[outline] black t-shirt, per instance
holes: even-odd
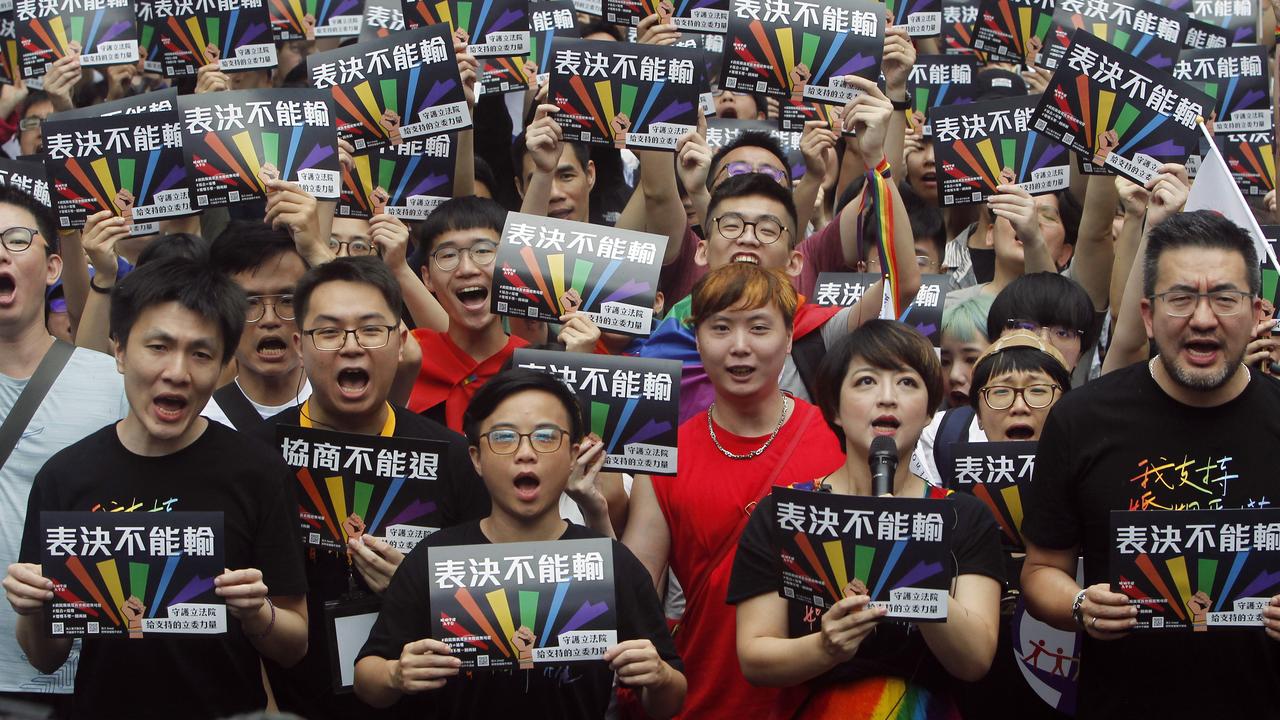
[[[1280,435],[1280,383],[1254,372],[1243,394],[1215,408],[1195,408],[1179,404],[1163,392],[1151,377],[1147,364],[1140,363],[1097,379],[1063,397],[1049,414],[1039,443],[1033,483],[1025,497],[1024,535],[1034,544],[1051,549],[1083,548],[1085,586],[1109,581],[1109,517],[1112,510],[1240,508],[1275,502],[1280,495],[1275,455]],[[1145,633],[1106,643],[1085,636],[1081,659],[1079,717],[1221,717],[1280,718],[1280,643],[1268,639],[1261,628],[1193,633]]]
[[[817,685],[887,676],[907,679],[936,693],[948,693],[953,681],[929,651],[918,629],[911,623],[882,622],[864,641],[853,658],[811,681]],[[755,509],[740,539],[732,570],[727,601],[735,605],[764,594],[778,594],[783,571],[776,531],[774,498],[769,494]],[[973,574],[988,576],[1003,584],[1003,564],[998,527],[988,510],[975,498],[955,492],[947,497],[953,500],[958,522],[952,536],[956,575]],[[799,638],[821,630],[821,611],[804,603],[787,601],[789,636]]]
[[[335,694],[332,689],[330,665],[330,646],[324,610],[325,602],[337,600],[349,592],[352,580],[357,591],[370,592],[360,574],[348,562],[345,553],[325,552],[309,548],[305,563],[308,582],[309,648],[304,660],[286,670],[268,660],[265,664],[280,710],[296,713],[311,720],[326,718],[347,719],[360,712],[362,717],[375,717],[379,712],[362,702],[353,694]],[[488,494],[470,461],[465,438],[442,425],[395,406],[394,437],[444,441],[449,443],[448,472],[441,472],[440,525],[446,527],[485,516],[490,511]],[[293,407],[261,422],[252,433],[267,443],[279,457],[280,451],[276,439],[276,425],[300,425],[300,407]],[[297,543],[297,515],[295,510],[292,526]]]
[[[468,677],[465,672],[447,682],[442,689],[404,698],[395,706],[407,717],[442,718],[506,718],[562,720],[603,718],[610,701],[614,675],[606,663],[588,661],[555,668],[477,673]],[[382,610],[360,655],[399,659],[405,643],[431,637],[430,574],[427,547],[490,544],[477,521],[433,534],[421,542],[405,559],[384,595]],[[634,639],[650,639],[663,659],[678,671],[684,669],[676,653],[649,572],[623,544],[612,542],[619,642]],[[602,537],[593,531],[569,522],[561,540],[589,539]]]
[[[133,454],[122,445],[112,424],[55,454],[38,473],[31,492],[21,548],[21,562],[41,562],[40,511],[84,511],[139,506],[139,510],[219,511],[223,513],[226,564],[230,569],[258,568],[272,596],[297,596],[307,592],[301,553],[296,534],[296,502],[293,498],[291,475],[280,457],[244,440],[237,432],[211,421],[203,434],[188,447],[164,457],[146,457]],[[148,636],[140,639],[84,639],[75,681],[73,717],[217,718],[265,707],[258,653],[233,619],[225,635],[172,638]]]

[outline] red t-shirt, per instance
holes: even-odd
[[[815,406],[796,399],[793,413],[766,452],[749,460],[730,460],[715,447],[707,430],[706,412],[699,413],[679,427],[679,469],[676,477],[652,477],[652,483],[671,535],[669,562],[686,595],[686,609],[675,638],[689,684],[681,717],[735,720],[764,713],[773,705],[777,689],[751,686],[741,674],[736,648],[736,608],[725,601],[739,534],[745,526],[749,509],[766,494],[765,480],[773,476],[772,485],[786,486],[824,476],[844,463],[843,449]],[[741,438],[717,426],[716,435],[725,449],[738,455],[759,448],[768,437]]]
[[[447,333],[421,328],[412,331],[422,350],[423,362],[413,388],[408,406],[412,412],[421,413],[444,402],[445,425],[458,432],[462,432],[462,418],[471,399],[479,388],[490,378],[501,370],[503,365],[516,349],[528,345],[527,341],[517,336],[509,336],[507,344],[495,354],[478,362],[455,344]]]

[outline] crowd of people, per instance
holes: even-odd
[[[1219,213],[1184,210],[1191,183],[1185,166],[1165,163],[1144,187],[1120,176],[1073,174],[1070,189],[1036,196],[1009,181],[981,204],[940,207],[933,141],[904,111],[910,69],[929,44],[894,26],[885,30],[881,83],[851,78],[859,93],[828,122],[808,122],[792,155],[767,132],[745,131],[721,147],[709,146],[704,125],[680,138],[676,152],[632,151],[568,141],[536,76],[525,94],[476,96],[477,59],[454,47],[474,119],[457,161],[466,187],[416,223],[382,212],[367,220],[335,216],[334,206],[275,176],[265,199],[162,223],[158,235],[133,236],[128,214],[104,209],[72,231],[29,192],[0,186],[0,550],[6,566],[0,629],[0,713],[24,717],[226,717],[262,711],[313,719],[378,717],[1001,718],[1280,717],[1280,595],[1268,599],[1258,627],[1190,634],[1135,631],[1139,608],[1109,574],[1112,511],[1266,508],[1277,495],[1270,443],[1280,440],[1279,348],[1261,281],[1258,238]],[[68,638],[48,634],[44,614],[61,589],[41,570],[43,513],[86,511],[212,511],[222,514],[225,571],[211,581],[230,619],[220,635]],[[489,672],[463,667],[451,644],[433,633],[430,548],[611,538],[618,639],[597,661]],[[889,496],[950,502],[953,569],[943,622],[892,622],[867,585],[854,582],[826,609],[780,595],[784,564],[773,489],[871,497],[877,438],[895,441]],[[491,303],[507,212],[652,232],[666,238],[652,331],[638,338],[601,329],[570,290],[557,323],[500,317]],[[440,442],[439,529],[407,552],[385,538],[353,531],[345,551],[319,552],[300,543],[296,475],[280,455],[278,427]],[[604,471],[605,447],[576,394],[552,374],[512,366],[519,348],[680,360],[678,466],[673,476]],[[151,90],[164,81],[132,65],[81,69],[74,52],[53,65],[40,90],[0,86],[0,107],[15,157],[40,154],[40,124],[57,113]],[[1034,479],[1022,494],[1024,548],[1010,548],[988,506],[958,487],[949,469],[968,443],[1036,442]],[[224,72],[215,60],[179,89],[197,94],[306,84],[305,56],[333,39],[282,42],[275,71]],[[1079,650],[1040,647],[1072,681],[1070,704],[1043,696],[1026,676],[1015,604],[1051,628],[1080,636]],[[378,614],[354,662],[351,692],[335,690],[327,605],[358,590],[378,599]],[[943,276],[946,295],[937,348],[913,326],[883,317],[915,300],[924,275]],[[1047,73],[990,61],[980,69],[981,100],[1042,92]],[[819,275],[865,271],[882,277],[845,308],[814,303]],[[718,117],[773,121],[778,102],[749,92],[715,91]],[[888,238],[871,238],[865,198],[878,183],[887,189]],[[673,44],[681,33],[656,14],[639,25],[639,43]],[[623,42],[622,29],[581,15],[582,37]],[[1251,208],[1261,225],[1276,225],[1274,192]]]

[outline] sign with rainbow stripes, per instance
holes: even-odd
[[[485,94],[514,92],[528,89],[532,74],[543,75],[549,65],[553,37],[580,37],[572,0],[539,0],[529,4],[530,24],[530,50],[526,56],[499,56],[482,59],[483,71],[479,88]]]
[[[976,497],[990,510],[1001,530],[1002,545],[1021,552],[1026,547],[1022,533],[1023,513],[1022,496],[1033,477],[1037,444],[1032,441],[1008,441],[1004,442],[955,442],[948,455],[950,466],[938,469],[944,473],[944,486]]]
[[[400,144],[353,155],[353,168],[342,167],[343,189],[337,212],[340,217],[368,218],[383,211],[404,220],[425,220],[434,208],[452,195],[457,153],[457,133],[449,133],[428,138],[413,139]]]
[[[307,39],[309,35],[313,37],[356,37],[361,32],[364,9],[363,0],[267,0],[271,27],[275,41],[282,41]]]
[[[354,434],[279,424],[276,435],[285,463],[295,470],[301,539],[305,547],[345,553],[348,540],[363,534],[376,535],[403,552],[409,552],[421,539],[439,527],[439,472],[447,472],[448,444],[442,441]]]
[[[1053,23],[1054,0],[978,0],[977,19],[971,26],[969,39],[973,48],[984,54],[987,60],[998,62],[1021,63],[1046,40]]]
[[[634,473],[674,475],[677,468],[677,439],[681,365],[680,361],[628,356],[573,353],[522,348],[515,351],[514,362],[517,367],[552,373],[577,393],[585,414],[589,431],[602,438],[607,453],[604,468]]]
[[[408,27],[412,28],[439,24],[448,28],[449,35],[467,43],[467,51],[475,57],[524,56],[530,52],[530,3],[525,0],[402,0],[403,16]]]
[[[81,65],[86,67],[127,64],[140,60],[136,14],[131,0],[17,0],[13,3],[17,40],[21,53],[21,68],[23,79],[43,77],[52,63],[71,52],[73,45],[78,47]],[[202,0],[203,5],[212,0]]]
[[[183,150],[192,182],[195,207],[199,209],[265,198],[267,178],[277,177],[300,185],[302,189],[320,199],[338,199],[341,185],[332,99],[327,91],[305,88],[230,91],[178,97]]]
[[[575,662],[602,660],[605,651],[618,643],[612,540],[592,539],[429,547],[431,636],[446,643],[464,671],[507,671],[559,666]]]
[[[937,622],[946,621],[949,591],[954,573],[954,561],[951,551],[951,532],[957,523],[953,500],[855,496],[776,487],[772,491],[774,514],[771,525],[782,563],[779,594],[787,599],[825,610],[850,594],[868,594],[872,605],[887,607],[886,619]]]
[[[40,513],[41,565],[43,575],[54,582],[54,598],[45,604],[44,626],[49,637],[114,637],[143,638],[154,634],[177,635],[205,635],[226,633],[226,602],[215,593],[214,578],[224,572],[223,512],[44,512]]]
[[[158,48],[162,68],[167,77],[195,76],[199,68],[217,60],[223,72],[231,72],[273,67],[277,65],[276,47],[272,37],[268,12],[261,0],[223,0],[218,9],[210,13],[197,13],[190,4],[156,3],[153,7],[156,37],[153,44]]]
[[[1136,630],[1205,630],[1224,627],[1261,627],[1263,609],[1280,589],[1280,508],[1248,508],[1168,511],[1112,511],[1110,519],[1110,573],[1112,589],[1128,596],[1130,603],[1138,608]]]
[[[1166,72],[1171,72],[1187,33],[1189,19],[1185,14],[1146,0],[1063,0],[1055,6],[1053,18],[1054,27],[1045,39],[1040,62],[1045,68],[1056,69],[1065,55],[1074,31],[1081,28],[1117,47],[1141,61]]]

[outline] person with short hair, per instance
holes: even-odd
[[[16,641],[33,666],[48,674],[64,664],[73,640],[46,636],[42,618],[43,605],[54,597],[53,582],[41,574],[41,512],[166,508],[179,511],[217,511],[223,516],[226,571],[214,579],[217,594],[226,600],[229,619],[226,634],[194,637],[84,638],[76,674],[73,716],[217,718],[266,706],[259,660],[292,666],[307,652],[307,587],[296,535],[297,515],[289,471],[277,454],[247,443],[234,431],[199,415],[237,346],[245,312],[244,293],[229,279],[192,259],[168,258],[143,265],[118,282],[112,294],[111,326],[117,366],[130,404],[127,416],[55,454],[38,473],[29,498],[19,563],[11,564],[3,584],[10,604],[19,615]],[[145,683],[145,698],[119,691]]]
[[[619,643],[606,651],[603,662],[581,662],[554,671],[520,670],[509,673],[459,673],[459,661],[450,656],[449,645],[431,636],[431,573],[428,563],[429,547],[596,538],[600,534],[559,518],[559,499],[567,484],[595,473],[602,463],[604,446],[596,439],[584,440],[585,425],[577,396],[552,374],[516,368],[497,374],[473,397],[464,420],[471,461],[492,497],[492,510],[484,518],[440,531],[423,540],[405,559],[384,595],[383,606],[356,664],[355,693],[374,707],[396,706],[402,712],[430,712],[443,718],[460,716],[590,719],[605,717],[615,682],[635,690],[648,717],[667,718],[679,712],[687,687],[652,582],[643,565],[622,543],[613,542],[613,568]]]
[[[1172,215],[1149,231],[1143,263],[1141,317],[1157,356],[1107,374],[1066,395],[1050,412],[1039,442],[1034,478],[1023,498],[1027,556],[1020,580],[1031,613],[1052,626],[1085,632],[1080,659],[1078,715],[1091,718],[1170,717],[1280,717],[1280,596],[1271,597],[1261,613],[1265,629],[1189,634],[1131,633],[1138,610],[1132,598],[1112,587],[1107,569],[1112,546],[1108,531],[1110,512],[1192,508],[1241,508],[1269,504],[1277,494],[1273,448],[1280,439],[1280,385],[1241,363],[1261,311],[1259,264],[1255,242],[1249,233],[1215,212],[1202,210]],[[1182,676],[1194,666],[1196,683],[1166,683],[1164,679]],[[1076,582],[1076,558],[1083,554],[1084,586]]]
[[[1004,576],[996,523],[979,499],[933,487],[911,471],[908,461],[919,435],[942,400],[941,368],[929,341],[909,326],[888,320],[872,320],[843,338],[822,362],[819,404],[829,429],[842,441],[846,458],[839,468],[805,479],[806,489],[845,495],[872,496],[874,486],[868,461],[874,439],[894,438],[899,459],[891,486],[892,496],[951,500],[955,511],[955,525],[949,529],[956,568],[943,623],[880,623],[888,608],[872,606],[865,586],[846,586],[843,597],[826,611],[781,597],[777,591],[784,569],[774,533],[776,510],[773,495],[763,498],[753,511],[740,539],[727,594],[728,602],[737,606],[737,650],[744,676],[754,684],[781,688],[769,717],[866,720],[887,717],[957,718],[953,686],[984,677],[996,650],[1000,590]]]

